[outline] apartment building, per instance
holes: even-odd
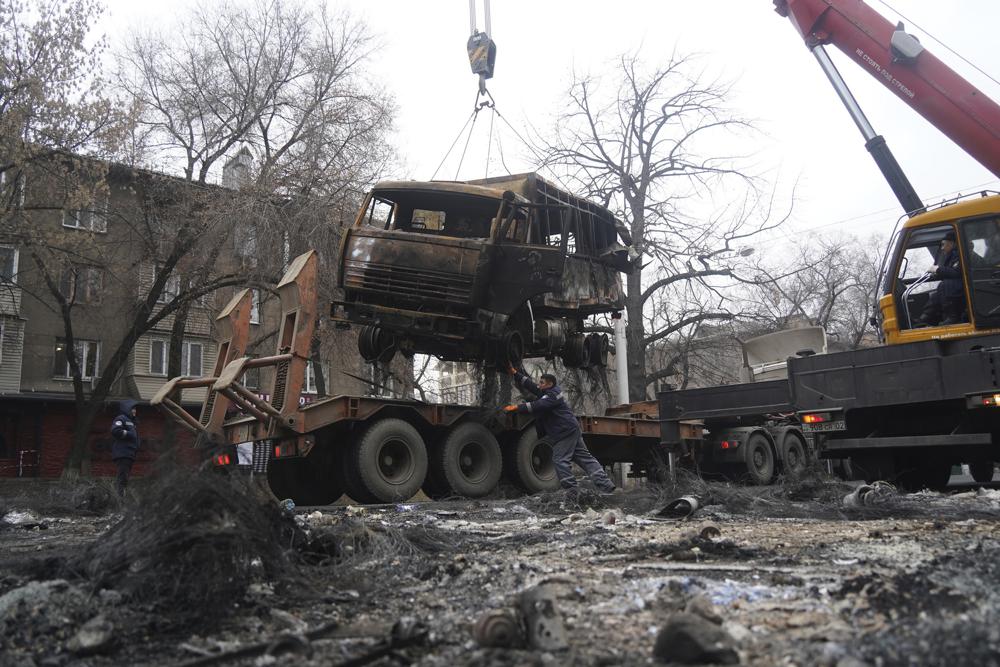
[[[69,190],[46,173],[26,172],[16,185],[0,182],[0,190],[13,205],[0,210],[5,222],[0,228],[0,476],[60,476],[71,449],[76,409],[64,314],[69,304],[76,356],[87,392],[94,385],[132,327],[136,311],[148,295],[173,240],[171,222],[183,200],[209,192],[215,202],[224,201],[250,156],[245,150],[227,164],[223,186],[199,186],[165,175],[115,164],[99,164],[91,171],[98,176],[72,185],[76,190],[96,186],[85,205],[76,206]],[[205,256],[232,274],[249,276],[246,284],[222,288],[193,301],[186,318],[181,353],[181,374],[199,377],[211,368],[217,352],[213,317],[237,289],[255,284],[249,354],[272,355],[279,317],[277,299],[264,288],[280,269],[255,271],[263,251],[273,252],[274,243],[264,244],[234,214],[231,234],[219,234],[220,245],[181,266],[167,279],[153,314],[170,303]],[[89,472],[96,475],[112,475],[109,426],[121,398],[149,401],[167,378],[173,314],[160,320],[130,347],[102,413],[94,420],[89,433]],[[330,332],[320,356],[327,393],[365,393],[365,384],[351,376],[367,377],[368,372],[356,355],[338,352],[353,347],[350,333]],[[135,470],[140,476],[165,449],[163,414],[147,406],[139,411],[139,422],[143,443]],[[267,396],[271,379],[264,370],[243,378],[247,386]],[[301,402],[317,398],[317,375],[311,364]],[[179,458],[197,460],[189,435],[181,429]],[[204,397],[204,390],[186,390],[181,402],[196,410]]]

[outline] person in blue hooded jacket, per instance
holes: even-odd
[[[117,467],[117,473],[116,486],[119,496],[124,497],[128,479],[140,445],[140,439],[136,424],[137,418],[136,401],[130,400],[122,400],[119,405],[119,413],[112,422],[111,433],[113,438],[112,451],[112,458]]]
[[[537,385],[522,372],[510,368],[508,372],[512,374],[517,385],[534,396],[536,400],[516,405],[508,405],[503,409],[508,412],[518,412],[530,414],[534,417],[536,428],[540,436],[547,437],[552,443],[553,461],[561,488],[575,491],[577,484],[570,465],[575,462],[587,473],[600,491],[610,493],[615,490],[615,486],[601,465],[588,450],[583,440],[580,425],[571,408],[562,395],[555,376],[547,373],[541,375]]]

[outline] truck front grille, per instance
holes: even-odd
[[[437,271],[351,260],[345,260],[344,284],[346,288],[384,293],[405,299],[429,299],[461,303],[465,304],[471,302],[473,278],[469,276],[445,271]]]

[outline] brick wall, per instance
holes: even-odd
[[[0,476],[11,477],[18,475],[18,461],[16,457],[20,451],[37,452],[26,456],[25,460],[37,461],[37,465],[25,467],[25,476],[56,478],[61,475],[70,453],[76,416],[73,404],[65,402],[19,401],[16,428],[16,446],[7,446],[7,458],[0,458]],[[154,408],[140,406],[137,421],[142,443],[133,470],[133,475],[142,476],[163,452],[163,433],[166,417]],[[107,409],[99,414],[92,424],[89,436],[91,459],[91,476],[113,476],[116,471],[111,456],[112,439],[110,433],[111,422],[117,414],[117,410]],[[200,453],[192,448],[193,436],[185,429],[178,428],[178,441],[177,460],[183,465],[194,465],[200,461]]]

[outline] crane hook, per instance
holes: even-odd
[[[490,29],[490,0],[484,0],[484,10],[486,25],[486,32],[479,32],[476,26],[476,19],[475,0],[470,0],[470,23],[471,35],[467,43],[467,51],[472,72],[479,76],[479,95],[486,95],[486,80],[492,78],[494,72],[496,53],[496,45],[489,35]]]

